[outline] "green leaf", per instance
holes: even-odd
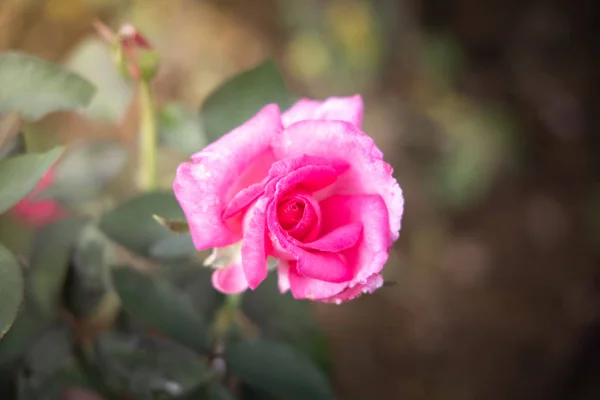
[[[298,351],[306,355],[324,371],[329,371],[331,367],[331,357],[329,345],[314,317],[314,309],[310,303],[297,301],[288,293],[282,295],[277,288],[277,278],[275,274],[270,274],[265,281],[257,289],[245,294],[243,299],[242,310],[259,328],[263,338],[283,341],[291,345]]]
[[[14,256],[2,245],[0,245],[0,338],[3,337],[13,324],[19,312],[24,296],[24,280],[21,267]]]
[[[32,304],[31,300],[26,295],[25,300],[16,320],[11,328],[8,332],[0,341],[0,366],[10,365],[20,359],[27,351],[39,336],[51,325],[52,321],[46,316],[39,313]]]
[[[161,111],[159,118],[159,132],[161,140],[167,146],[180,151],[188,155],[193,154],[201,150],[205,146],[207,141],[201,120],[199,116],[175,104],[167,104]]]
[[[31,259],[30,285],[32,292],[30,296],[39,310],[46,315],[56,315],[60,304],[68,269],[75,243],[88,221],[86,217],[73,217],[58,221],[41,229],[35,237]]]
[[[214,289],[211,280],[214,270],[210,268],[199,267],[197,260],[176,260],[176,261],[156,270],[156,274],[162,279],[166,279],[174,285],[178,291],[184,293],[190,299],[196,310],[208,320],[211,320],[217,309],[221,306],[224,295]]]
[[[31,247],[36,230],[36,227],[23,223],[19,216],[11,213],[7,213],[3,214],[0,214],[0,241],[8,250],[14,254],[30,254]]]
[[[242,341],[229,345],[226,351],[225,358],[230,368],[241,380],[249,385],[265,391],[277,398],[289,400],[319,400],[333,399],[334,395],[328,381],[323,373],[318,368],[302,355],[296,352],[286,344],[259,339],[259,340]]]
[[[168,230],[177,234],[168,236],[156,242],[150,249],[149,255],[154,258],[163,260],[176,259],[186,259],[197,253],[190,233],[187,221],[183,220],[171,220],[155,215],[154,219]]]
[[[96,355],[106,383],[115,391],[119,393],[127,392],[132,394],[132,398],[165,398],[154,396],[166,395],[170,398],[180,397],[194,390],[206,382],[209,372],[205,363],[192,352],[187,349],[172,342],[142,335],[142,337],[110,333],[102,336],[95,344]]]
[[[75,317],[82,318],[92,316],[111,289],[110,266],[114,265],[116,258],[113,245],[109,241],[94,225],[90,224],[83,229],[76,241],[64,289],[64,297],[67,308]]]
[[[24,369],[27,373],[21,375],[21,398],[26,399],[51,398],[59,398],[63,387],[63,382],[59,379],[57,379],[62,372],[61,370],[69,364],[71,356],[71,352],[73,344],[73,337],[69,327],[66,325],[57,325],[43,335],[30,346],[22,362]]]
[[[231,392],[226,388],[223,386],[219,384],[213,384],[210,389],[209,392],[209,400],[235,400],[235,398]]]
[[[73,73],[54,63],[49,62],[31,55],[14,52],[4,52],[0,56],[0,115],[14,111],[19,111],[25,119],[32,121],[39,119],[49,113],[60,110],[73,110],[88,106],[95,92],[95,87],[78,75]]]
[[[0,213],[3,213],[16,204],[34,190],[39,182],[54,163],[56,162],[63,152],[63,148],[58,147],[46,153],[41,154],[37,153],[27,154],[0,160]]]
[[[99,228],[112,240],[134,252],[143,256],[149,256],[151,248],[157,243],[167,237],[174,235],[154,220],[153,215],[157,214],[172,219],[184,219],[184,214],[173,194],[170,190],[169,192],[153,192],[144,194],[121,204],[114,209],[103,215],[99,223]]]
[[[208,345],[208,333],[202,318],[195,310],[189,298],[179,292],[165,280],[161,280],[130,268],[115,268],[112,273],[114,287],[121,299],[123,308],[136,320],[147,326],[155,329],[176,341],[200,353],[205,353],[209,350]]]
[[[197,252],[197,251],[194,245],[190,234],[183,234],[179,235],[169,236],[157,242],[150,250],[150,255],[154,258],[165,260],[174,259],[185,259],[189,258]]]
[[[249,119],[269,103],[276,103],[283,109],[290,105],[291,97],[287,89],[282,75],[273,61],[268,61],[242,73],[225,83],[209,96],[202,106],[201,115],[206,135],[209,141],[214,141]]]
[[[44,191],[38,198],[53,198],[66,203],[80,202],[97,196],[100,192],[124,167],[127,159],[127,151],[122,145],[115,141],[102,139],[81,143],[70,147],[61,158],[55,169],[54,180],[51,187]]]

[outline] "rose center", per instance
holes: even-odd
[[[313,199],[300,195],[295,195],[284,199],[277,205],[277,215],[280,226],[293,237],[298,240],[303,241],[312,240],[317,235],[320,224],[320,212],[318,204]]]
[[[278,216],[280,224],[285,230],[291,229],[295,226],[301,221],[304,214],[305,208],[305,203],[299,199],[293,198],[284,201],[278,205]]]

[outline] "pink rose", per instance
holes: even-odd
[[[239,293],[249,288],[254,289],[266,278],[268,271],[267,256],[278,259],[279,288],[282,293],[289,289],[295,298],[339,303],[373,291],[383,285],[381,271],[388,257],[390,245],[399,237],[404,202],[402,192],[382,154],[371,138],[360,130],[363,113],[362,98],[357,95],[349,98],[330,98],[323,102],[302,99],[281,115],[277,105],[268,105],[250,120],[192,156],[191,161],[179,165],[174,183],[174,192],[186,215],[195,246],[199,250],[217,248],[209,262],[218,268],[213,274],[213,286],[224,293]]]
[[[60,204],[53,200],[45,199],[35,199],[41,192],[51,186],[54,180],[54,170],[50,169],[44,176],[33,191],[29,195],[14,206],[11,211],[17,218],[33,226],[43,226],[63,217],[65,214],[64,210]]]

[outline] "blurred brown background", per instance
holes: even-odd
[[[365,128],[383,150],[406,194],[406,209],[402,233],[385,272],[386,280],[398,283],[343,306],[317,306],[318,316],[333,342],[335,383],[346,398],[391,399],[600,399],[600,145],[599,126],[600,8],[596,1],[420,0],[0,0],[0,50],[17,49],[65,63],[97,84],[101,89],[86,118],[60,114],[43,121],[60,141],[109,135],[131,144],[136,130],[130,90],[114,73],[103,46],[94,34],[92,23],[96,17],[114,28],[130,21],[150,38],[164,59],[155,87],[160,102],[178,101],[193,110],[222,80],[271,56],[276,59],[296,93],[311,97],[362,93],[366,104]],[[164,155],[164,186],[169,187],[177,160]]]

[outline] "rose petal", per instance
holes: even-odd
[[[245,220],[242,247],[242,264],[248,285],[253,290],[267,277],[268,271],[267,261],[266,216],[266,209],[270,201],[268,197],[263,196],[259,198],[253,206],[248,210]]]
[[[229,203],[223,214],[223,219],[227,219],[232,217],[236,214],[240,212],[248,206],[262,194],[263,194],[267,179],[265,178],[261,182],[253,184],[242,190],[237,193]]]
[[[277,182],[276,189],[277,195],[282,195],[291,191],[292,189],[301,187],[302,191],[311,193],[325,188],[333,183],[337,180],[339,173],[334,169],[327,166],[311,166],[313,165],[300,168],[297,170],[290,173],[286,176],[282,178]]]
[[[11,213],[15,215],[19,219],[31,225],[40,227],[49,224],[62,218],[67,215],[66,211],[59,203],[52,200],[33,200],[29,198],[25,198],[18,203],[11,209]]]
[[[339,254],[326,252],[308,251],[301,249],[295,249],[295,255],[297,260],[296,265],[297,272],[303,276],[329,282],[339,283],[346,282],[352,279],[352,271],[346,264]]]
[[[338,252],[352,247],[357,243],[361,236],[363,228],[361,223],[350,223],[334,229],[313,242],[300,244],[302,247],[327,252]]]
[[[296,122],[307,120],[340,120],[350,122],[360,129],[362,122],[364,105],[360,95],[356,95],[349,97],[331,97],[323,101],[318,101],[306,99],[301,99],[285,112],[282,115],[283,124],[286,128]]]
[[[284,260],[280,260],[277,271],[278,275],[278,286],[279,290],[282,294],[286,292],[290,289],[289,274],[289,267],[288,262]]]
[[[355,299],[359,297],[363,294],[369,293],[371,294],[373,293],[382,286],[384,282],[383,277],[379,274],[373,274],[366,279],[364,283],[353,286],[355,287],[350,287],[338,294],[329,298],[320,300],[323,302],[339,304],[343,302]]]
[[[212,283],[215,289],[226,294],[235,294],[244,292],[248,287],[243,268],[239,265],[234,264],[227,267],[215,270],[212,275]]]
[[[298,171],[304,171],[306,175],[300,176],[295,174],[297,182],[302,180],[308,190],[320,190],[333,182],[337,177],[345,172],[350,167],[348,163],[340,159],[333,158],[315,157],[303,154],[297,157],[288,157],[274,163],[269,170],[269,180],[273,181],[277,178],[284,178],[293,173],[300,174]],[[324,177],[319,177],[320,173]],[[290,182],[289,178],[286,182]]]
[[[241,190],[233,197],[223,214],[224,219],[230,218],[237,213],[241,211],[260,196],[265,190],[267,183],[272,182],[276,182],[286,175],[303,167],[311,166],[327,168],[327,172],[336,177],[346,171],[350,167],[347,163],[341,160],[331,159],[302,155],[298,157],[288,158],[275,162],[270,166],[268,177]],[[304,179],[308,181],[307,186],[308,189],[321,188],[330,184],[335,179],[325,177],[325,182],[318,178],[313,180],[310,176]]]
[[[341,225],[351,223],[361,223],[363,229],[361,238],[356,245],[341,252],[345,259],[347,264],[352,270],[354,277],[349,286],[361,284],[370,276],[380,272],[387,260],[391,243],[388,233],[388,215],[386,206],[382,198],[378,195],[360,195],[350,196],[341,195],[330,197],[320,203],[322,214],[322,228],[324,232],[332,231]]]
[[[229,245],[241,239],[241,221],[224,221],[222,215],[233,195],[243,188],[264,179],[273,160],[273,155],[270,149],[270,142],[282,129],[278,106],[270,105],[262,109],[256,116],[192,156],[192,161],[179,165],[173,187],[174,192],[186,216],[195,246],[199,250]]]
[[[298,122],[285,129],[282,134],[275,137],[272,144],[276,158],[297,157],[303,154],[319,157],[345,160],[351,166],[336,182],[323,191],[314,195],[320,198],[326,198],[333,194],[377,194],[382,197],[389,212],[388,230],[391,240],[396,240],[399,235],[404,202],[402,192],[397,182],[392,175],[392,168],[379,157],[380,152],[376,147],[372,139],[361,132],[350,123],[339,121],[312,121]]]
[[[31,193],[26,197],[12,207],[11,213],[21,220],[33,226],[43,226],[62,218],[68,214],[61,204],[53,200],[47,199],[38,199],[37,197],[45,190],[52,186],[55,176],[55,171],[53,166],[46,173]]]
[[[291,261],[290,260],[288,274],[291,292],[293,297],[297,299],[303,299],[316,300],[333,297],[343,291],[348,285],[348,283],[333,283],[307,277],[300,275],[297,271],[295,262]]]
[[[288,233],[283,230],[279,224],[277,213],[277,205],[284,196],[296,190],[303,192],[317,191],[331,185],[338,179],[341,169],[336,169],[328,166],[318,165],[307,165],[291,172],[278,180],[274,180],[269,183],[265,190],[265,196],[273,198],[273,201],[267,210],[267,224],[270,233],[274,236],[276,241],[275,247],[289,252],[296,247],[299,242],[291,237]]]

